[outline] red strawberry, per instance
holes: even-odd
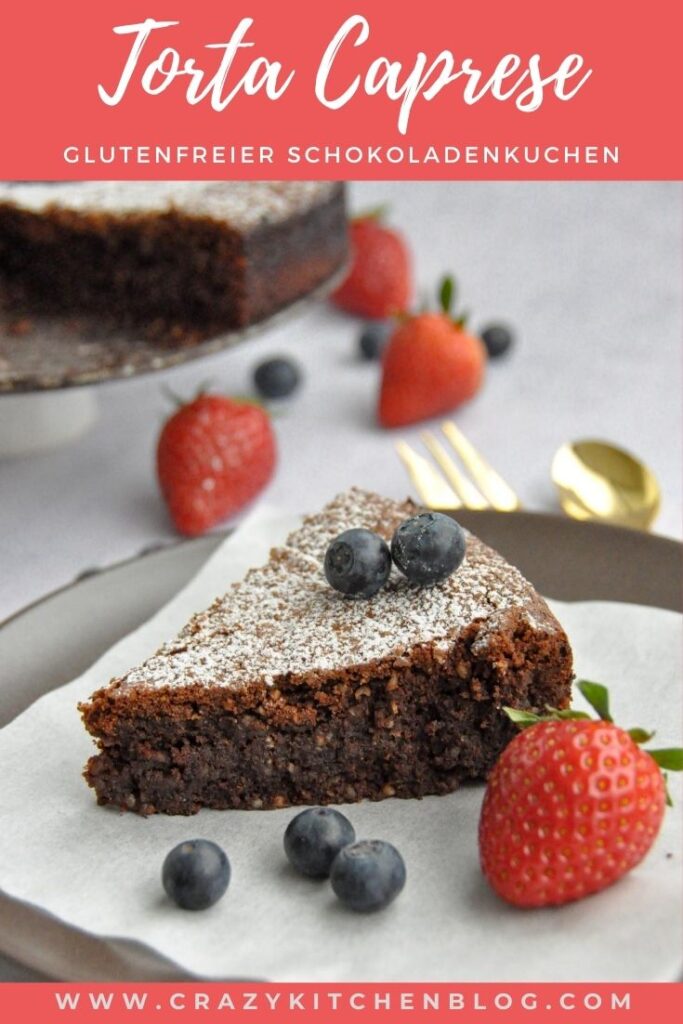
[[[275,441],[269,418],[260,406],[217,395],[202,394],[192,402],[183,406],[167,420],[160,435],[157,450],[157,473],[160,486],[174,524],[182,534],[198,535],[239,510],[261,491],[272,475],[276,459]]]
[[[680,770],[682,751],[670,750],[646,752],[636,743],[651,738],[641,730],[625,731],[612,723],[607,708],[607,690],[597,684],[583,682],[579,688],[605,718],[593,721],[581,712],[555,712],[547,719],[509,711],[511,718],[532,723],[507,746],[491,772],[483,803],[479,827],[480,860],[484,875],[501,898],[523,908],[567,903],[604,889],[637,865],[651,848],[662,822],[667,797],[665,782],[659,765]]]
[[[453,287],[452,280],[446,279],[441,290],[443,312],[422,313],[403,321],[391,337],[385,350],[378,413],[379,423],[385,427],[402,426],[448,412],[475,395],[483,381],[487,352],[481,340],[465,331],[463,318],[453,319],[449,313]]]
[[[409,255],[404,241],[398,233],[382,225],[378,216],[368,215],[353,220],[350,227],[352,254],[352,265],[348,275],[342,284],[332,295],[332,302],[348,312],[368,318],[384,318],[405,309],[410,301],[412,287]]]

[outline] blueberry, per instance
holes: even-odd
[[[346,595],[367,598],[375,594],[388,579],[391,569],[391,555],[388,545],[379,535],[368,530],[355,528],[345,531],[329,544],[325,555],[324,569],[327,580],[333,588]]]
[[[481,337],[491,358],[495,358],[503,355],[512,345],[514,338],[511,329],[504,325],[500,324],[494,324],[489,326],[481,332]]]
[[[301,380],[301,370],[295,362],[285,357],[275,357],[267,360],[259,364],[254,371],[254,384],[259,394],[264,398],[275,399],[286,397],[293,393],[299,385]]]
[[[390,321],[376,321],[365,324],[358,340],[359,351],[360,357],[367,361],[376,360],[380,358],[394,328],[394,322]]]
[[[291,864],[301,874],[315,878],[327,878],[333,861],[343,847],[355,842],[355,831],[348,819],[341,813],[331,808],[323,807],[315,807],[302,811],[290,821],[284,836],[284,850]]]
[[[391,544],[391,554],[396,565],[411,582],[421,585],[434,584],[447,578],[462,562],[465,554],[466,542],[464,531],[454,519],[441,513],[431,512],[421,514],[402,523],[395,532]]]
[[[172,849],[165,859],[162,870],[162,883],[167,894],[178,906],[188,910],[199,910],[208,908],[214,904],[223,896],[229,885],[231,870],[227,856],[220,846],[208,840],[198,839],[181,843]]]
[[[406,879],[406,868],[402,857],[392,844],[378,840],[363,840],[342,849],[333,862],[330,877],[333,890],[341,902],[355,911],[366,912],[380,909],[391,903],[404,887]]]

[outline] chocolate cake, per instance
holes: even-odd
[[[130,328],[146,337],[184,345],[260,321],[319,286],[342,268],[347,258],[347,235],[343,185],[325,182],[52,182],[0,184],[0,308],[24,323],[32,316],[95,317],[113,330]]]
[[[482,779],[515,731],[501,706],[535,710],[568,705],[572,672],[571,649],[564,631],[530,583],[498,554],[468,533],[464,564],[442,584],[418,588],[394,571],[386,586],[370,600],[348,599],[329,587],[321,568],[327,544],[346,528],[364,526],[389,538],[398,524],[417,510],[411,502],[399,503],[354,489],[338,497],[276,548],[265,565],[252,570],[145,663],[96,692],[79,710],[100,751],[88,763],[84,774],[100,802],[142,813],[191,814],[201,808],[269,808],[448,793],[464,780]]]

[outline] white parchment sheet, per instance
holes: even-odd
[[[195,579],[152,620],[113,647],[85,675],[39,700],[0,733],[0,887],[7,896],[33,905],[71,927],[93,935],[137,940],[191,972],[210,977],[267,979],[275,981],[414,980],[571,981],[674,980],[682,963],[681,781],[669,778],[676,807],[668,812],[660,837],[644,863],[616,886],[582,902],[551,910],[519,911],[505,905],[487,888],[478,868],[476,830],[483,787],[472,785],[450,796],[345,806],[359,837],[390,839],[404,855],[408,872],[407,888],[388,910],[370,916],[355,915],[337,904],[327,883],[297,878],[284,859],[281,836],[294,811],[203,811],[193,818],[157,816],[147,819],[98,807],[80,772],[93,747],[76,711],[76,704],[104,682],[146,656],[249,567],[264,560],[269,549],[297,523],[263,511],[245,522],[219,549]],[[578,674],[610,685],[613,711],[622,724],[657,728],[657,746],[680,745],[681,705],[680,617],[671,612],[607,603],[559,604],[552,605],[571,637]],[[169,904],[160,885],[160,867],[167,852],[177,842],[194,837],[210,838],[225,847],[233,868],[232,882],[225,898],[207,912],[187,913]]]

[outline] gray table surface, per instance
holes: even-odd
[[[443,270],[455,272],[474,328],[499,318],[512,323],[519,341],[511,357],[490,366],[485,389],[456,415],[460,426],[517,488],[526,506],[549,511],[556,507],[548,470],[554,450],[566,438],[594,435],[618,442],[646,458],[660,478],[665,499],[656,530],[671,535],[680,535],[682,267],[681,236],[682,193],[678,183],[361,183],[350,186],[350,207],[360,209],[386,202],[412,245],[419,289],[431,290]],[[163,374],[98,387],[99,418],[93,429],[76,443],[42,455],[0,461],[0,619],[89,569],[129,557],[145,546],[175,538],[157,491],[153,470],[154,441],[168,407],[161,384],[189,396],[207,378],[228,392],[247,393],[254,364],[272,353],[287,353],[299,360],[307,377],[303,390],[275,420],[280,452],[279,468],[263,499],[285,510],[312,510],[352,482],[402,497],[410,488],[392,449],[396,434],[378,429],[373,418],[379,374],[375,366],[360,363],[355,356],[356,322],[320,304],[302,316],[219,356]],[[397,432],[418,443],[419,427]]]
[[[349,191],[353,209],[389,202],[394,220],[411,240],[420,289],[430,289],[443,270],[455,271],[474,327],[501,318],[515,326],[519,343],[510,358],[490,366],[485,390],[456,416],[462,428],[511,481],[528,507],[552,511],[556,506],[548,472],[554,448],[569,437],[601,436],[629,447],[651,463],[662,484],[664,500],[657,531],[680,536],[681,395],[680,352],[682,328],[681,189],[677,183],[407,183],[354,184]],[[301,362],[306,375],[305,389],[276,419],[281,464],[263,499],[285,510],[313,509],[352,482],[402,497],[410,489],[391,448],[394,436],[375,427],[374,408],[378,379],[376,366],[360,364],[355,356],[356,323],[323,305],[218,357],[168,373],[97,388],[100,420],[81,441],[44,455],[0,461],[0,619],[72,579],[85,569],[117,562],[152,544],[172,542],[174,536],[158,494],[152,469],[155,437],[168,407],[161,384],[189,396],[207,378],[227,391],[247,393],[253,364],[273,353],[288,353]],[[0,980],[30,980],[35,974],[0,957]],[[418,442],[418,427],[399,433]]]

